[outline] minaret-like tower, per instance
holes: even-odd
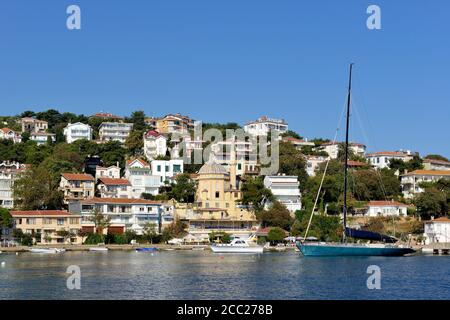
[[[237,188],[236,181],[236,161],[235,142],[235,136],[233,135],[232,137],[230,155],[230,162],[229,166],[230,180],[230,184],[232,189],[236,189]]]

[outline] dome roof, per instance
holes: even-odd
[[[198,173],[201,174],[226,174],[228,173],[224,167],[216,162],[210,158],[207,163],[204,164],[200,169]]]

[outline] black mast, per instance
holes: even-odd
[[[347,204],[347,191],[348,177],[347,179],[348,171],[348,161],[349,127],[350,110],[351,98],[351,93],[352,75],[352,71],[353,63],[350,64],[349,80],[348,91],[347,104],[346,127],[345,153],[345,157],[344,178],[344,195],[343,218],[343,228],[344,226],[343,238],[345,241],[346,231],[346,226]]]

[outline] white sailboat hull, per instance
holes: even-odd
[[[29,251],[32,253],[38,253],[49,254],[53,254],[65,252],[65,249],[51,248],[31,248]]]

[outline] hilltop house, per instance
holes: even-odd
[[[336,159],[338,156],[340,142],[330,142],[332,141],[323,143],[318,147],[316,149],[324,151],[328,154],[331,159]],[[349,150],[351,150],[355,155],[364,157],[366,149],[366,147],[364,144],[353,142],[349,142]]]
[[[306,156],[307,165],[306,166],[306,170],[308,175],[311,176],[315,176],[316,172],[316,170],[319,166],[322,163],[326,161],[327,161],[327,157],[321,156]]]
[[[66,138],[67,143],[71,143],[77,140],[81,139],[92,140],[92,133],[93,133],[92,129],[89,125],[79,122],[71,124],[70,122],[64,129],[63,132]]]
[[[162,186],[166,184],[166,182],[170,183],[174,181],[175,176],[183,172],[183,159],[174,159],[172,160],[155,160],[151,161],[151,171],[153,176],[159,176],[159,186]]]
[[[65,243],[82,244],[82,239],[77,234],[81,227],[81,216],[66,211],[58,210],[34,210],[32,211],[11,211],[10,213],[13,219],[13,229],[19,229],[24,233],[31,234],[37,244],[61,244]],[[60,230],[68,231],[72,234],[66,239],[62,236],[58,235],[58,231],[62,231]]]
[[[301,193],[300,195],[298,176],[275,175],[277,176],[266,176],[264,179],[264,186],[271,191],[274,196],[276,200],[285,205],[290,212],[294,212],[301,209]]]
[[[94,177],[89,174],[65,173],[61,173],[60,190],[62,190],[64,194],[64,202],[67,203],[71,201],[75,201],[84,199],[94,197],[95,191]]]
[[[423,165],[425,170],[450,170],[450,161],[431,159],[424,159],[423,161]]]
[[[162,135],[156,131],[150,130],[144,134],[144,155],[149,159],[153,159],[159,156],[165,156],[167,152],[167,138]]]
[[[381,151],[383,152],[379,152],[371,153],[366,155],[366,159],[368,159],[372,166],[378,169],[381,169],[389,167],[390,161],[393,159],[397,159],[406,162],[410,161],[413,157],[413,153],[409,151],[397,151],[393,152],[391,151]]]
[[[160,180],[161,180],[160,176],[152,175],[151,167],[150,164],[143,160],[138,158],[126,161],[125,174],[125,178],[130,182],[131,186],[131,198],[141,198],[142,193],[145,193],[155,195],[159,194]]]
[[[313,147],[316,145],[312,142],[310,142],[306,139],[299,139],[291,137],[284,137],[283,136],[282,141],[291,143],[295,146],[297,150],[301,150],[301,148],[305,146],[309,146]]]
[[[365,215],[370,217],[385,216],[407,216],[407,210],[408,206],[402,203],[394,201],[370,201],[367,205]]]
[[[117,165],[113,166],[105,167],[97,165],[95,171],[95,177],[96,181],[100,178],[110,178],[119,179],[120,177],[120,168],[118,163],[117,161]]]
[[[5,127],[5,128],[0,129],[0,140],[2,139],[6,139],[14,141],[12,142],[14,143],[20,143],[22,139],[20,133],[16,132],[15,131]]]
[[[31,134],[34,133],[45,133],[48,129],[48,122],[43,120],[39,120],[31,117],[26,117],[22,118],[20,122],[21,122],[22,132],[27,132]]]
[[[49,141],[52,143],[56,142],[56,134],[43,132],[34,132],[30,134],[30,140],[35,141],[38,145],[42,145],[47,143]]]
[[[283,119],[268,118],[267,116],[262,116],[256,120],[248,122],[244,127],[244,131],[254,136],[267,136],[270,131],[277,131],[280,135],[288,131],[288,126],[287,122]]]
[[[450,179],[450,171],[446,170],[416,170],[411,172],[407,173],[401,176],[401,181],[402,191],[405,198],[412,198],[415,194],[423,192],[423,189],[419,186],[421,182],[435,182],[441,179]]]
[[[102,122],[99,127],[99,137],[101,142],[114,141],[118,141],[124,143],[131,132],[133,127],[133,123],[113,122]]]

